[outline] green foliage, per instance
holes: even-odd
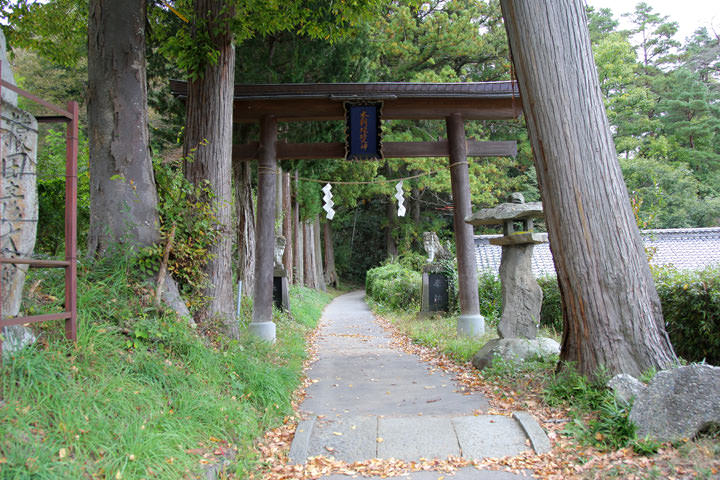
[[[502,313],[502,286],[500,281],[494,273],[490,272],[483,272],[478,275],[478,286],[480,314],[484,316],[488,324],[496,326]]]
[[[482,370],[482,374],[485,379],[497,381],[518,380],[528,376],[539,377],[547,380],[557,364],[558,360],[557,355],[539,356],[531,357],[521,362],[511,360],[507,360],[496,354],[491,365]]]
[[[502,286],[500,280],[494,273],[485,272],[478,275],[478,283],[480,307],[480,312],[489,324],[496,325],[502,313]],[[540,325],[557,333],[562,331],[563,325],[560,294],[556,278],[550,276],[537,279],[543,293],[543,299],[540,317]]]
[[[613,395],[606,387],[608,379],[606,374],[602,371],[598,371],[594,379],[590,380],[577,372],[573,365],[565,364],[546,387],[544,393],[545,400],[550,406],[566,403],[583,412],[598,410],[608,401],[613,399]]]
[[[59,255],[64,251],[65,219],[65,178],[66,148],[65,133],[58,130],[49,130],[38,153],[38,177],[37,181],[38,195],[38,228],[35,251],[52,256]],[[89,223],[89,161],[88,138],[81,130],[79,134],[78,167],[78,206],[77,210],[78,244],[84,245]]]
[[[611,390],[606,387],[608,376],[604,369],[600,369],[593,380],[577,373],[573,365],[566,363],[547,385],[544,391],[545,401],[550,405],[569,404],[575,411],[576,417],[566,428],[566,432],[576,436],[581,442],[603,450],[616,450],[629,445],[637,445],[637,449],[649,452],[652,448],[651,444],[643,442],[636,442],[635,426],[629,419],[630,406],[618,404]],[[588,422],[583,421],[582,413],[590,413],[591,417]]]
[[[135,284],[130,272],[135,269],[133,259],[125,255],[81,266],[78,293],[79,315],[78,344],[69,344],[62,340],[62,322],[43,324],[48,344],[27,348],[3,363],[0,412],[0,456],[3,460],[1,478],[146,478],[180,478],[199,471],[202,455],[218,448],[237,448],[238,455],[228,473],[246,479],[259,460],[251,447],[263,431],[281,425],[284,417],[292,413],[291,395],[301,378],[306,334],[316,325],[323,307],[329,300],[328,294],[292,287],[290,299],[295,318],[277,315],[278,339],[274,346],[245,335],[238,341],[228,341],[221,337],[202,337],[171,313],[153,310],[143,297],[144,286]],[[62,292],[62,275],[46,275],[41,287],[46,294]]]
[[[188,74],[189,78],[196,79],[202,76],[207,66],[215,63],[218,59],[217,42],[218,38],[229,34],[238,43],[256,36],[264,36],[292,30],[303,36],[331,41],[348,35],[354,27],[382,5],[380,0],[367,0],[348,2],[329,3],[299,0],[280,2],[228,2],[220,12],[198,12],[191,1],[180,1],[175,3],[176,10],[189,21],[181,23],[174,19],[170,22],[163,22],[159,24],[162,52]]]
[[[650,438],[643,439],[638,439],[632,442],[632,447],[635,452],[640,455],[646,456],[650,456],[656,454],[659,450],[662,445],[663,444],[659,442]]]
[[[562,306],[560,290],[556,277],[552,276],[547,276],[536,279],[542,290],[543,296],[540,318],[540,324],[545,327],[551,329],[555,332],[563,332],[563,326]]]
[[[421,274],[417,272],[404,267],[397,263],[388,263],[388,264],[368,270],[366,277],[366,292],[368,296],[377,302],[393,309],[404,310],[419,310],[421,299]]]
[[[581,419],[577,418],[566,427],[566,431],[573,434],[583,443],[592,445],[601,450],[617,450],[634,443],[636,426],[629,420],[629,407],[618,405],[614,398],[607,398],[600,406],[597,412],[597,416],[585,424]],[[645,452],[651,452],[653,444],[643,442],[636,445],[638,449]]]
[[[87,55],[87,32],[88,2],[80,0],[54,0],[46,2],[38,2],[30,0],[1,0],[0,5],[0,14],[8,23],[3,22],[3,29],[9,45],[14,48],[18,47],[32,49],[57,64],[73,67]]]
[[[715,192],[702,193],[702,185],[685,164],[670,164],[657,160],[641,158],[631,160],[621,160],[621,164],[628,189],[639,204],[637,213],[642,228],[677,228],[715,225],[718,220],[718,211],[720,211],[720,196]]]
[[[208,281],[204,268],[210,257],[209,251],[219,238],[220,231],[215,214],[216,208],[214,195],[207,184],[193,185],[183,176],[180,159],[172,164],[156,159],[153,163],[158,190],[158,204],[162,242],[141,250],[138,265],[143,274],[150,276],[156,274],[160,266],[168,236],[175,225],[176,232],[168,264],[168,271],[179,284],[182,292],[191,300],[190,306],[191,310],[201,306],[208,300],[201,295]]]
[[[660,298],[667,331],[676,353],[684,359],[693,362],[705,361],[714,365],[720,364],[720,270],[716,267],[696,272],[675,270],[667,268],[655,269],[656,286]]]
[[[422,272],[423,267],[427,264],[427,260],[426,256],[420,253],[414,252],[406,252],[399,255],[397,262],[405,268],[418,272]]]

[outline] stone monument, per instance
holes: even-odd
[[[451,256],[447,249],[441,244],[435,232],[423,232],[423,243],[428,256],[427,264],[423,267],[422,282],[422,302],[420,315],[425,316],[430,315],[435,312],[444,312],[448,310],[449,302],[449,291],[450,283],[445,271],[445,267],[442,263],[442,261],[450,260]]]
[[[286,311],[290,312],[287,273],[284,267],[282,259],[286,245],[286,238],[280,234],[275,237],[274,261],[273,282],[273,301],[277,308]]]
[[[492,208],[481,210],[466,218],[466,222],[475,225],[503,225],[503,236],[491,239],[489,243],[502,246],[502,253],[500,269],[503,309],[498,326],[498,332],[500,339],[489,342],[475,357],[483,355],[483,361],[478,360],[478,364],[489,365],[496,354],[514,356],[522,360],[536,353],[552,353],[557,342],[550,339],[536,339],[540,318],[540,312],[542,304],[542,291],[533,274],[531,264],[534,245],[547,242],[547,234],[534,232],[533,219],[543,217],[542,204],[539,202],[525,203],[523,195],[517,192],[508,196],[507,202]],[[518,348],[509,348],[516,343]]]
[[[37,122],[33,116],[17,107],[17,94],[7,88],[2,88],[2,116],[1,120],[2,140],[2,155],[0,171],[2,195],[0,195],[0,253],[4,258],[15,257],[28,258],[32,256],[36,239],[38,212],[37,188],[36,184]],[[27,265],[3,264],[1,272],[2,278],[2,318],[12,318],[19,314]],[[3,354],[9,354],[33,342],[36,338],[28,328],[21,326],[11,326],[2,328],[3,341]],[[5,36],[0,31],[0,60],[2,64],[2,79],[9,83],[15,84],[12,72],[6,54]]]

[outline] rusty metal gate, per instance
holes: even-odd
[[[65,108],[50,103],[5,81],[0,80],[0,98],[4,87],[40,105],[55,115],[36,116],[38,123],[66,123],[66,162],[65,185],[65,260],[46,260],[5,256],[5,252],[0,252],[0,266],[6,264],[27,265],[31,268],[65,268],[65,294],[64,311],[56,313],[10,318],[3,318],[2,313],[2,301],[0,301],[0,333],[5,326],[18,325],[64,319],[66,337],[72,341],[76,341],[77,333],[77,218],[78,146],[78,102],[70,101]],[[5,198],[3,182],[4,175],[0,175],[0,198]],[[0,363],[2,356],[2,339],[0,335]],[[0,275],[0,292],[2,289],[2,275]],[[3,144],[0,136],[0,149]],[[2,168],[5,169],[4,156]]]

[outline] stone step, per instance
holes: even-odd
[[[314,417],[299,424],[290,451],[290,461],[295,464],[304,463],[308,457],[321,455],[350,463],[375,458],[417,461],[421,459],[445,458],[455,456],[471,459],[511,456],[530,450],[540,454],[550,450],[550,443],[544,431],[533,417],[526,412],[515,412],[512,416],[494,415],[460,416],[408,416],[404,417],[350,416],[339,418]]]

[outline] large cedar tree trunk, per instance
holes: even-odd
[[[235,207],[237,222],[237,262],[238,276],[242,283],[242,295],[253,298],[254,286],[255,254],[255,219],[251,179],[251,166],[248,161],[237,162],[233,165],[235,186]]]
[[[324,249],[325,271],[325,277],[326,285],[338,288],[338,279],[335,266],[334,249],[331,222],[326,222],[323,224],[324,234]]]
[[[319,215],[315,215],[314,221],[312,227],[313,231],[314,249],[315,265],[316,269],[315,276],[317,288],[323,291],[327,291],[323,269],[323,260],[321,244],[322,242],[322,233],[319,219]]]
[[[293,239],[292,223],[293,217],[291,197],[291,181],[289,172],[283,172],[282,179],[282,209],[284,213],[282,227],[282,233],[286,240],[286,247],[283,256],[283,262],[289,285],[293,282]]]
[[[293,225],[294,233],[293,252],[295,272],[294,273],[294,282],[299,285],[304,285],[304,242],[303,227],[300,218],[300,208],[297,196],[293,200]],[[295,179],[296,195],[298,191],[298,185],[299,181],[298,174],[296,170],[295,175]]]
[[[88,41],[88,108],[90,167],[90,224],[88,236],[88,252],[89,256],[102,255],[112,245],[118,243],[147,246],[159,241],[156,189],[149,147],[146,80],[145,43],[146,0],[129,0],[125,2],[93,0],[89,4]]]
[[[304,273],[305,285],[310,288],[317,288],[317,284],[315,276],[316,267],[314,251],[314,244],[312,224],[307,221],[303,221],[303,231],[304,247],[303,245],[304,258],[303,262],[304,266]]]
[[[602,364],[613,374],[621,372],[637,376],[651,368],[665,368],[676,359],[664,327],[660,304],[638,229],[634,220],[603,104],[590,43],[583,2],[579,0],[530,1],[500,0],[520,88],[523,106],[531,140],[549,235],[562,296],[564,326],[561,360],[575,362],[581,373],[592,376]]]
[[[232,113],[235,54],[227,16],[232,14],[223,0],[195,0],[196,21],[205,25],[193,25],[196,36],[202,27],[209,31],[211,41],[219,53],[216,63],[206,64],[203,72],[195,79],[188,82],[188,90],[185,141],[185,155],[194,151],[193,160],[186,162],[186,176],[194,185],[200,185],[206,181],[215,196],[217,227],[220,231],[219,240],[211,250],[211,257],[206,268],[209,276],[210,286],[206,293],[211,299],[207,308],[201,314],[202,318],[219,318],[224,324],[225,333],[232,338],[239,338],[239,327],[235,318],[231,269],[232,228],[231,208],[232,202],[231,189],[232,167],[231,157],[232,127]]]

